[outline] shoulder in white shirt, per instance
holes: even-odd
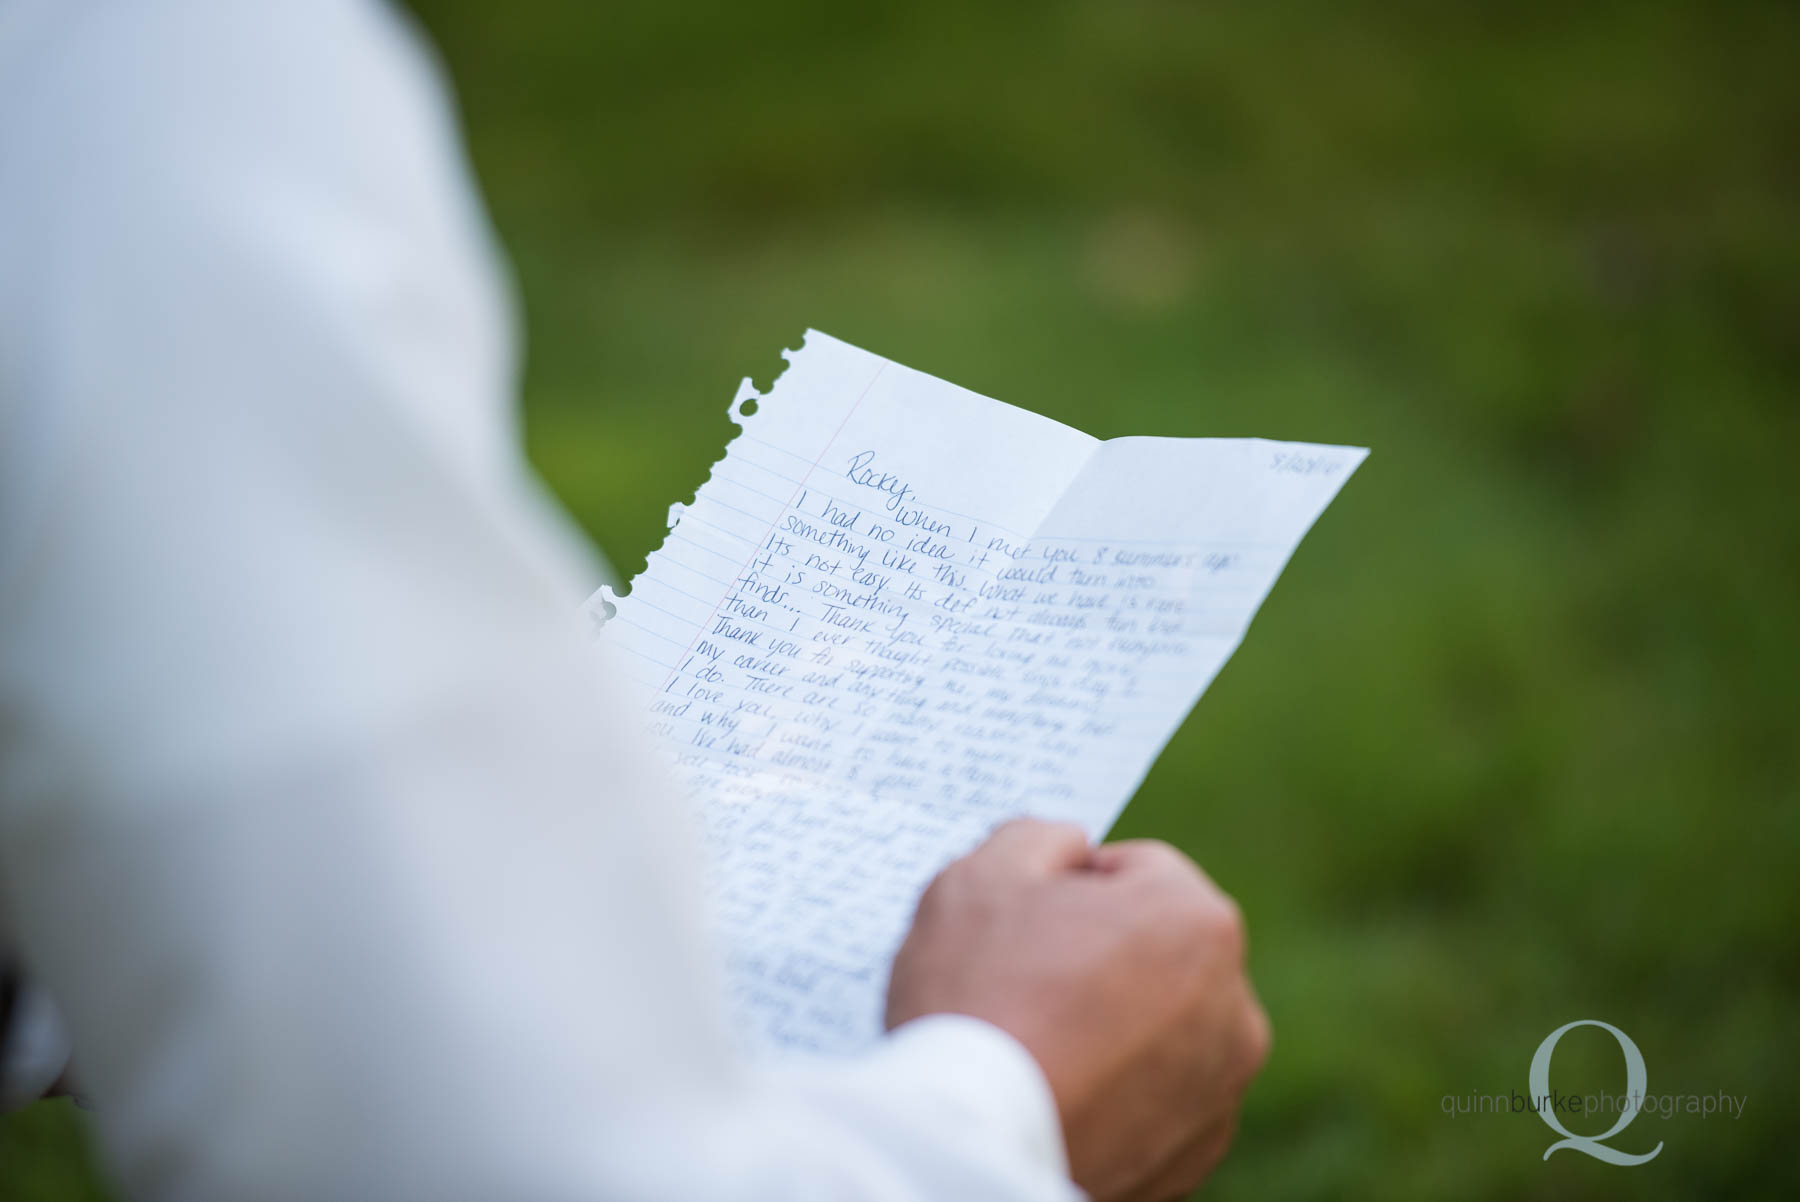
[[[574,619],[593,573],[523,467],[513,434],[510,310],[441,92],[410,35],[386,8],[354,0],[242,4],[231,0],[24,0],[0,16],[0,911],[25,961],[65,1008],[109,1163],[132,1197],[238,1199],[1050,1199],[1070,1196],[1054,1106],[1032,1059],[1006,1035],[968,1018],[924,1019],[858,1062],[764,1074],[737,1063],[724,1036],[687,836],[657,765],[628,736],[634,712],[590,661]]]

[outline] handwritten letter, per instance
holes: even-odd
[[[1363,449],[1246,439],[1092,438],[1079,431],[900,366],[813,331],[765,398],[744,381],[731,411],[741,430],[626,596],[597,595],[589,605],[655,696],[647,720],[700,802],[736,1014],[751,1046],[823,1053],[851,1052],[878,1036],[889,965],[925,883],[1004,819],[1023,814],[1076,821],[1097,838],[1108,829],[1176,728],[1233,651],[1297,543],[1366,454]]]

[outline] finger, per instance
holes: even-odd
[[[1104,844],[1094,848],[1091,862],[1095,869],[1108,872],[1198,875],[1210,881],[1189,856],[1164,841],[1152,839],[1136,839]]]
[[[1209,1177],[1222,1161],[1236,1133],[1237,1117],[1233,1112],[1205,1129],[1148,1177],[1145,1182],[1121,1202],[1170,1202],[1187,1196]]]
[[[1242,1011],[1242,1025],[1237,1046],[1241,1049],[1242,1076],[1245,1087],[1262,1070],[1272,1049],[1272,1024],[1253,987],[1246,981],[1244,986],[1245,1002]]]
[[[1088,866],[1093,849],[1085,832],[1074,823],[1052,822],[1028,818],[1017,818],[1002,824],[969,857],[970,861],[1031,874],[1049,874]]]

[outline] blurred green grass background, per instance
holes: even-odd
[[[628,4],[423,0],[414,6],[455,80],[477,171],[516,271],[530,337],[524,400],[529,451],[554,490],[627,576],[660,541],[667,504],[690,495],[732,431],[724,410],[741,375],[766,385],[807,325],[1097,434],[1253,435],[1369,445],[1375,453],[1302,547],[1239,651],[1153,772],[1119,828],[1180,843],[1243,901],[1277,1049],[1250,1099],[1239,1144],[1205,1195],[1220,1199],[1794,1198],[1800,1169],[1788,1148],[1800,1062],[1800,787],[1800,502],[1800,235],[1800,11],[1790,4],[1210,4],[1169,2]],[[1630,1170],[1544,1150],[1554,1137],[1533,1116],[1445,1116],[1443,1096],[1524,1091],[1531,1052],[1555,1026],[1589,1016],[1622,1026],[1644,1050],[1651,1092],[1747,1096],[1742,1118],[1642,1115],[1615,1144],[1661,1156]],[[0,1123],[0,1198],[39,1202],[98,1197],[73,1112],[50,1103]],[[1557,1053],[1558,1088],[1620,1091],[1624,1071],[1608,1037],[1582,1030]]]

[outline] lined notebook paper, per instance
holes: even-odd
[[[596,594],[588,608],[651,694],[649,736],[666,746],[702,812],[733,1007],[752,1048],[831,1054],[853,1052],[879,1035],[889,965],[925,883],[1004,819],[1023,814],[1076,821],[1098,839],[1111,825],[1181,721],[1231,654],[1297,543],[1368,452],[1359,448],[1237,439],[1118,438],[1106,442],[811,331],[766,397],[744,381],[730,411],[741,429],[625,595]]]

